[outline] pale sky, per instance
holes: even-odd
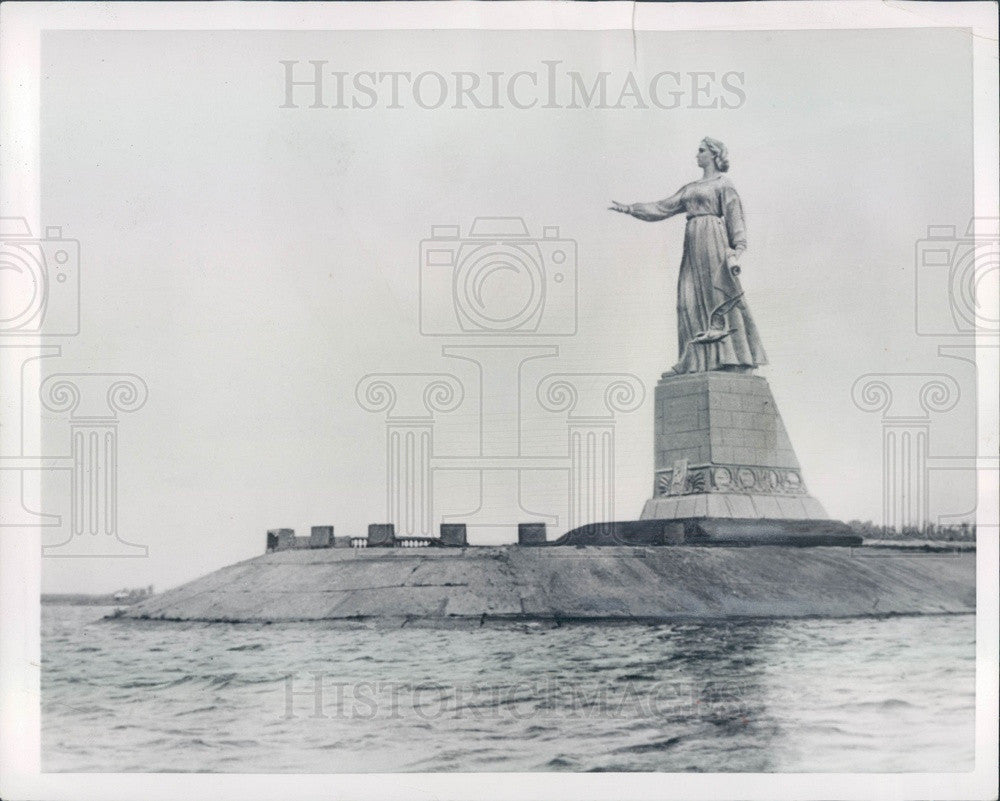
[[[835,519],[881,519],[881,421],[852,404],[850,387],[865,372],[948,373],[964,390],[958,407],[932,420],[931,456],[972,456],[975,402],[970,365],[938,356],[939,338],[917,336],[915,326],[916,248],[930,224],[966,227],[973,207],[971,57],[967,33],[946,29],[740,33],[642,33],[620,32],[48,32],[43,40],[41,145],[42,221],[81,241],[83,331],[46,370],[137,373],[150,387],[147,405],[119,422],[119,532],[150,549],[146,559],[45,559],[44,591],[100,591],[152,583],[160,590],[263,551],[267,528],[335,524],[338,534],[359,534],[386,516],[385,417],[359,408],[354,387],[367,373],[451,372],[470,387],[463,405],[440,421],[440,455],[469,454],[477,399],[470,363],[441,356],[458,339],[422,337],[419,322],[420,244],[437,224],[469,227],[476,216],[522,216],[535,237],[548,225],[575,242],[579,331],[572,337],[533,339],[560,352],[536,363],[537,372],[633,373],[646,385],[646,403],[616,419],[615,518],[636,519],[652,489],[652,390],[676,356],[675,291],[684,226],[682,218],[649,224],[607,212],[608,201],[659,200],[699,176],[694,152],[705,134],[727,143],[749,230],[742,285],[771,361],[764,370],[812,492]],[[540,72],[546,59],[590,77],[605,69],[617,88],[631,69],[641,86],[662,71],[741,72],[746,99],[738,108],[610,109],[283,109],[283,60],[312,60],[341,71]],[[533,391],[525,392],[523,449],[539,456],[565,454],[565,422],[532,410]],[[975,499],[966,473],[932,496],[932,515],[965,512]],[[565,486],[541,476],[528,490],[534,509],[565,518]],[[45,421],[45,448],[57,453],[68,450],[68,421],[55,416]],[[65,509],[62,476],[52,478],[52,505]],[[439,499],[454,514],[469,506],[458,495]]]

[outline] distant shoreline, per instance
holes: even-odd
[[[137,595],[122,599],[115,599],[114,593],[100,594],[68,593],[42,593],[40,599],[42,605],[70,605],[93,606],[116,606],[131,605],[150,597],[147,595]]]

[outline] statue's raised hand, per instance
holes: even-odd
[[[610,210],[622,213],[629,214],[631,213],[631,207],[627,204],[623,204],[613,200],[612,205],[608,207]]]

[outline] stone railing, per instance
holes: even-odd
[[[314,526],[309,537],[297,537],[293,528],[272,529],[267,532],[266,545],[267,552],[293,550],[339,548],[416,548],[439,547],[467,547],[467,533],[465,524],[441,524],[439,537],[413,536],[396,537],[394,524],[370,524],[367,537],[354,536],[344,537],[334,536],[334,526]],[[518,544],[529,546],[547,545],[546,523],[522,523],[518,525]]]

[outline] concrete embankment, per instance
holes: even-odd
[[[122,615],[128,618],[241,622],[356,619],[442,620],[525,619],[548,620],[600,619],[625,620],[718,619],[744,617],[848,617],[905,614],[971,613],[975,611],[975,552],[913,552],[867,547],[586,547],[530,548],[505,546],[446,549],[334,549],[273,552],[228,567],[127,608]]]

